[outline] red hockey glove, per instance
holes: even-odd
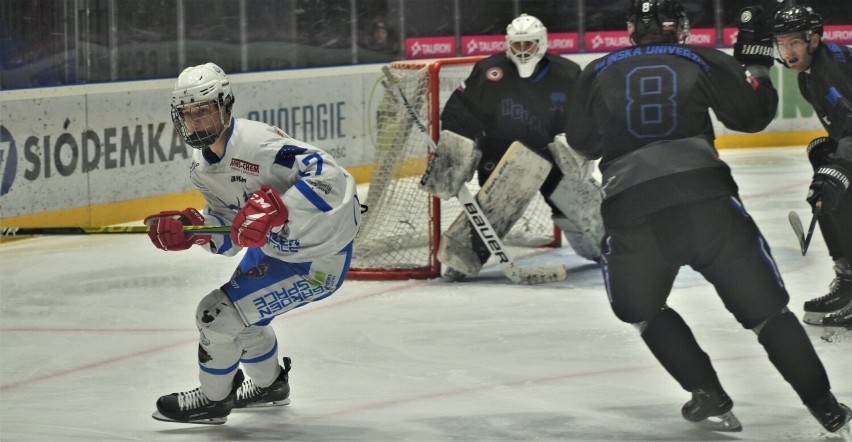
[[[261,247],[266,244],[269,233],[273,228],[284,225],[288,220],[288,210],[276,191],[268,187],[264,187],[252,194],[233,221],[230,234],[232,241],[236,244],[243,247]]]
[[[195,208],[188,208],[181,211],[165,211],[146,217],[143,223],[150,226],[148,235],[154,245],[159,249],[173,251],[186,250],[194,244],[203,245],[211,241],[211,235],[198,235],[183,231],[183,225],[204,225],[204,218]]]

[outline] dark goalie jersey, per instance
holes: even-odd
[[[480,180],[489,173],[514,141],[519,140],[552,162],[552,158],[546,145],[553,141],[554,136],[565,131],[566,111],[567,105],[573,94],[575,84],[581,70],[575,62],[548,53],[540,62],[538,72],[527,78],[520,78],[517,69],[504,53],[499,53],[482,60],[475,65],[470,75],[453,93],[446,104],[441,116],[442,129],[449,130],[474,140],[483,153],[480,165]]]
[[[671,206],[714,197],[737,194],[737,187],[726,164],[720,160],[714,145],[714,134],[708,108],[713,109],[719,121],[732,130],[754,132],[764,129],[773,118],[777,108],[778,96],[768,77],[768,71],[749,73],[732,57],[715,49],[676,44],[650,44],[619,50],[594,61],[584,69],[577,85],[575,100],[571,103],[566,136],[572,147],[590,158],[600,158],[605,196],[602,209],[605,224],[609,226],[627,223],[631,220]]]
[[[814,108],[821,122],[831,138],[838,142],[838,146],[835,156],[835,161],[849,170],[852,170],[852,51],[849,47],[823,42],[815,52],[811,66],[810,73],[800,73],[798,77],[801,94]]]

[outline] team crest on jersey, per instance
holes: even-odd
[[[489,80],[494,81],[498,81],[503,78],[504,74],[503,70],[502,69],[498,67],[493,67],[495,68],[490,68],[486,73],[486,78]]]

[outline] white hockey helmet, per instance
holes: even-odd
[[[234,98],[228,78],[222,69],[214,63],[208,63],[187,68],[179,75],[172,93],[171,104],[171,113],[173,124],[186,143],[194,148],[202,149],[213,144],[228,126]]]
[[[532,75],[539,61],[543,58],[547,48],[547,30],[540,20],[535,17],[526,14],[522,14],[507,25],[506,40],[507,56],[514,62],[518,69],[521,78],[526,78]]]

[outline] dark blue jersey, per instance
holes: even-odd
[[[709,109],[713,110],[719,121],[730,129],[754,133],[765,128],[776,114],[778,97],[765,69],[752,76],[732,57],[714,49],[675,44],[651,44],[622,49],[598,59],[588,65],[580,76],[574,100],[570,105],[566,136],[572,147],[590,158],[600,158],[606,196],[602,208],[605,224],[617,225],[667,207],[713,197],[737,194],[737,188],[726,164],[720,160],[714,146],[714,135]]]
[[[546,158],[551,158],[546,146],[553,141],[554,136],[565,131],[567,105],[571,98],[581,69],[577,64],[565,58],[548,54],[540,61],[537,71],[529,78],[521,78],[514,63],[503,52],[481,60],[474,67],[469,77],[453,92],[441,114],[442,129],[449,130],[474,140],[483,153],[483,163],[498,162],[513,141],[520,141]]]
[[[831,137],[839,143],[835,156],[837,162],[845,166],[848,170],[852,170],[852,51],[849,47],[823,42],[816,49],[809,73],[800,73],[798,77],[801,94],[814,108],[822,124]]]

